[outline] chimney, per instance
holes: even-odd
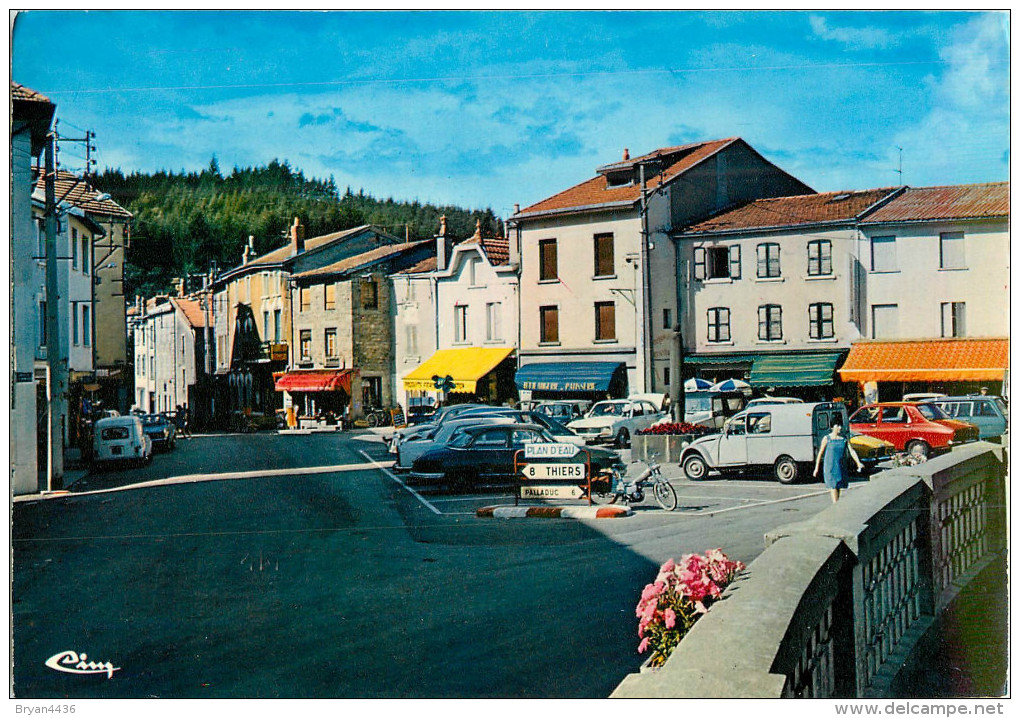
[[[513,266],[520,267],[520,226],[518,221],[512,217],[506,224],[506,234],[508,239],[509,259],[509,263]],[[514,203],[514,217],[520,213],[520,207],[519,203]]]
[[[253,235],[250,235],[243,251],[241,265],[245,265],[254,258],[254,243],[255,239]]]
[[[630,159],[629,150],[628,148],[625,148],[623,152],[623,160],[626,161]]]
[[[295,216],[294,222],[290,229],[291,247],[292,251],[290,256],[297,256],[305,251],[305,228],[300,222],[299,218]]]
[[[437,271],[441,271],[446,270],[452,248],[452,243],[446,237],[447,228],[446,223],[446,215],[440,216],[440,228],[435,238],[436,242]]]

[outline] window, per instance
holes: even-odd
[[[71,314],[72,336],[72,341],[74,345],[80,345],[80,340],[78,320],[78,302],[71,302]]]
[[[595,337],[596,341],[608,341],[616,339],[615,324],[615,302],[595,302]]]
[[[82,310],[82,339],[83,345],[87,347],[91,346],[91,327],[90,306],[84,303],[81,308]]]
[[[41,217],[36,220],[37,242],[37,250],[36,259],[45,259],[45,220]]]
[[[336,283],[329,283],[324,286],[324,310],[334,310],[336,307]]]
[[[964,249],[964,236],[963,232],[948,232],[940,234],[940,268],[945,269],[961,269],[966,267]]]
[[[306,287],[301,287],[299,290],[299,312],[310,311],[310,288]]]
[[[809,306],[809,335],[811,339],[827,339],[834,337],[833,305],[829,303],[816,303]]]
[[[362,308],[368,310],[373,310],[378,308],[378,286],[374,278],[363,281],[362,288]]]
[[[663,372],[663,382],[665,386],[669,386],[671,377],[670,372],[670,367],[664,367]]]
[[[663,329],[672,329],[671,310],[668,308],[663,308]]]
[[[882,236],[871,238],[871,247],[872,271],[877,272],[889,272],[898,270],[896,254],[896,240],[895,236]]]
[[[832,274],[831,242],[828,240],[814,240],[808,242],[808,276],[823,276]]]
[[[555,239],[539,240],[539,281],[552,281],[558,278],[557,244]]]
[[[373,408],[382,406],[382,381],[381,377],[365,377],[362,379],[363,405],[366,407]]]
[[[311,353],[312,335],[311,330],[300,330],[300,345],[301,361],[309,361],[311,357]]]
[[[966,335],[965,330],[965,302],[943,302],[941,305],[941,336],[945,338],[950,337],[962,337]]]
[[[739,245],[734,245],[727,247],[712,247],[708,248],[700,247],[694,248],[694,276],[695,280],[716,279],[739,279],[741,275],[741,249]]]
[[[76,228],[72,228],[71,232],[71,236],[72,264],[72,269],[77,269],[78,265],[78,233]]]
[[[417,326],[408,324],[405,328],[406,334],[407,353],[411,355],[417,355],[418,351],[418,345]]]
[[[558,326],[558,307],[554,306],[540,307],[540,318],[541,322],[540,331],[540,343],[559,343]]]
[[[501,302],[486,303],[486,341],[497,341],[501,340]]]
[[[478,447],[506,447],[507,443],[508,434],[505,430],[499,429],[491,429],[489,430],[480,432],[476,434],[476,438],[472,445]]]
[[[894,304],[889,304],[885,305],[872,305],[872,339],[896,338],[899,336],[898,315],[898,305]]]
[[[717,307],[708,309],[708,336],[707,338],[709,342],[721,342],[730,341],[730,310],[727,308]]]
[[[777,278],[781,276],[780,263],[780,246],[776,243],[762,243],[757,246],[757,278]]]
[[[764,305],[758,307],[759,321],[758,339],[764,341],[777,341],[782,339],[782,311],[780,305]]]
[[[273,311],[274,334],[274,341],[279,342],[281,339],[281,309],[277,309]]]
[[[907,423],[907,413],[903,406],[888,406],[886,407],[881,407],[881,420],[883,424],[892,423]]]
[[[89,274],[90,270],[90,258],[88,246],[88,238],[84,236],[81,240],[81,265],[83,274]]]
[[[767,413],[765,414],[749,414],[747,420],[747,434],[769,434],[771,431],[771,415]]]
[[[269,323],[270,319],[269,310],[264,311],[263,333],[262,337],[264,341],[269,341],[270,334],[269,333]]]
[[[336,346],[337,332],[336,328],[329,328],[325,330],[325,350],[327,358],[335,358],[337,355]]]
[[[467,342],[467,306],[463,305],[454,306],[454,339],[455,343],[462,343]]]
[[[615,274],[614,248],[614,236],[611,232],[607,234],[598,234],[594,236],[594,275],[598,277],[611,276]]]

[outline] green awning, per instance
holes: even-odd
[[[683,359],[685,364],[693,364],[697,365],[712,364],[752,363],[758,355],[752,354],[696,354],[694,355],[685,355]]]
[[[782,354],[760,355],[755,358],[750,375],[749,383],[754,387],[822,386],[832,384],[834,372],[842,352],[829,352],[812,354]]]

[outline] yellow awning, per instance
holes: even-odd
[[[476,347],[438,350],[426,361],[403,378],[404,390],[427,391],[437,391],[436,378],[443,379],[449,376],[453,381],[451,392],[476,393],[476,382],[491,371],[515,350],[511,347],[482,348]]]

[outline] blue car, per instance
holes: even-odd
[[[145,415],[141,417],[144,433],[152,440],[153,450],[170,451],[175,448],[177,426],[165,413]]]

